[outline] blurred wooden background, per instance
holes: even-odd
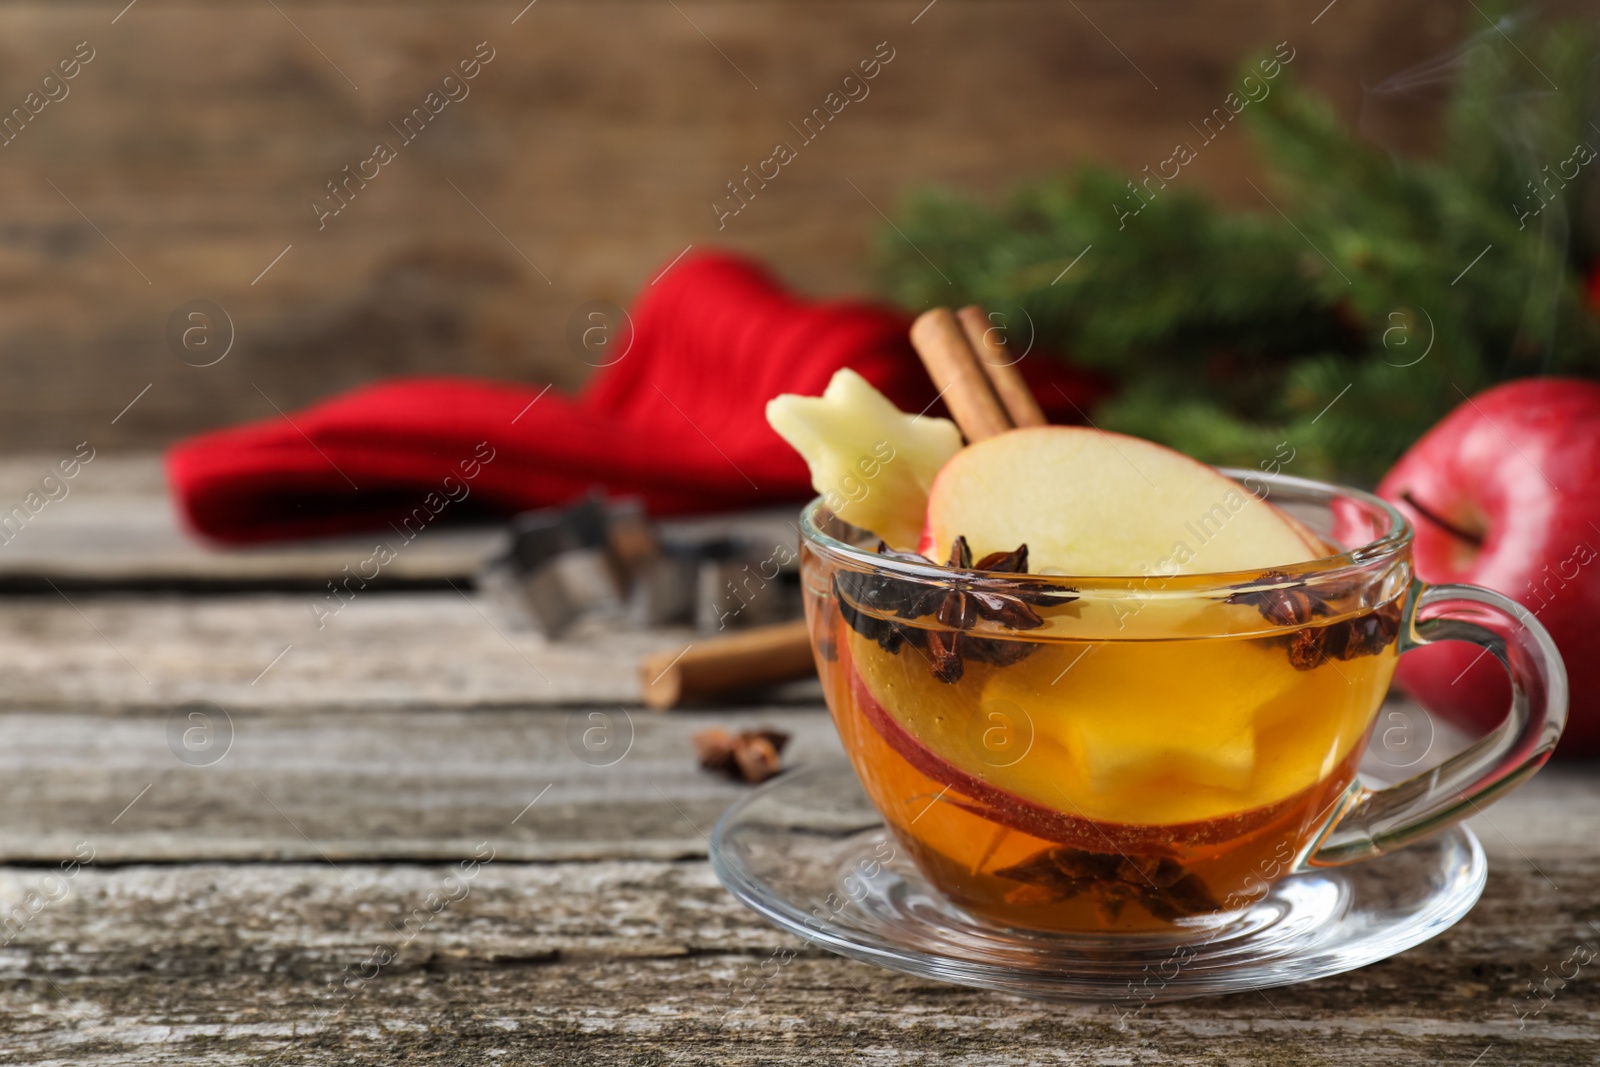
[[[83,40],[96,56],[0,155],[0,450],[66,449],[85,438],[101,448],[154,447],[196,430],[274,414],[363,382],[402,372],[474,374],[576,387],[590,370],[564,340],[569,316],[586,300],[627,300],[686,247],[730,246],[764,256],[789,281],[819,295],[868,290],[870,251],[900,197],[918,185],[943,184],[994,196],[1019,179],[1095,158],[1133,171],[1155,162],[1228,92],[1241,59],[1287,40],[1298,52],[1292,68],[1388,144],[1425,147],[1431,120],[1427,99],[1377,100],[1368,88],[1489,26],[1471,3],[1295,0],[536,0],[375,2],[32,1],[0,4],[0,113],[18,105]],[[710,205],[746,164],[754,165],[883,41],[896,57],[852,104],[720,233]],[[495,59],[320,233],[310,204],[347,164],[355,167],[442,78],[486,40]],[[229,355],[213,367],[188,366],[171,352],[165,333],[173,309],[197,299],[224,307],[237,333]],[[1258,207],[1244,133],[1229,129],[1183,178]]]

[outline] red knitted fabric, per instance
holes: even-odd
[[[168,476],[183,514],[194,530],[218,541],[244,543],[380,528],[448,498],[457,514],[503,514],[572,500],[593,488],[640,496],[655,514],[714,511],[803,499],[811,493],[805,463],[765,424],[764,404],[780,392],[819,394],[840,367],[854,368],[905,410],[922,410],[936,398],[906,338],[910,320],[898,312],[854,302],[807,302],[789,293],[757,264],[713,252],[684,259],[644,291],[630,312],[633,329],[624,358],[598,372],[576,399],[533,387],[456,378],[407,378],[358,389],[291,415],[192,437],[168,453]],[[1047,358],[1022,362],[1046,411],[1071,419],[1099,395],[1099,382]]]

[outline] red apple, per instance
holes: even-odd
[[[1600,562],[1600,384],[1576,379],[1536,378],[1497,386],[1462,404],[1420,439],[1382,480],[1377,492],[1403,510],[1415,528],[1414,563],[1422,580],[1432,583],[1469,583],[1495,590],[1521,602],[1546,626],[1563,654],[1571,685],[1571,710],[1559,752],[1570,757],[1600,754]],[[1445,642],[1411,652],[1401,659],[1396,679],[1419,703],[1453,721],[1483,733],[1503,720],[1511,693],[1501,664],[1474,646]]]

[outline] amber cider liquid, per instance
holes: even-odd
[[[1003,666],[970,658],[955,682],[935,678],[926,654],[911,641],[891,651],[847,625],[831,596],[807,597],[828,703],[855,770],[894,835],[932,885],[970,914],[1000,925],[1050,931],[1165,931],[1215,920],[1261,899],[1272,883],[1296,869],[1349,797],[1359,760],[1395,666],[1393,640],[1357,656],[1297,662],[1287,647],[1295,638],[1283,630],[1210,636],[1175,624],[1172,637],[1091,641],[1053,634],[1039,636],[1025,657]],[[1313,620],[1316,625],[1349,625],[1347,617]]]

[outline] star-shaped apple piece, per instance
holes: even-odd
[[[854,370],[842,369],[835,373],[820,398],[785,393],[767,403],[767,422],[808,462],[813,486],[838,518],[873,533],[897,550],[916,547],[929,490],[940,469],[962,448],[962,437],[955,424],[946,419],[903,413]]]

